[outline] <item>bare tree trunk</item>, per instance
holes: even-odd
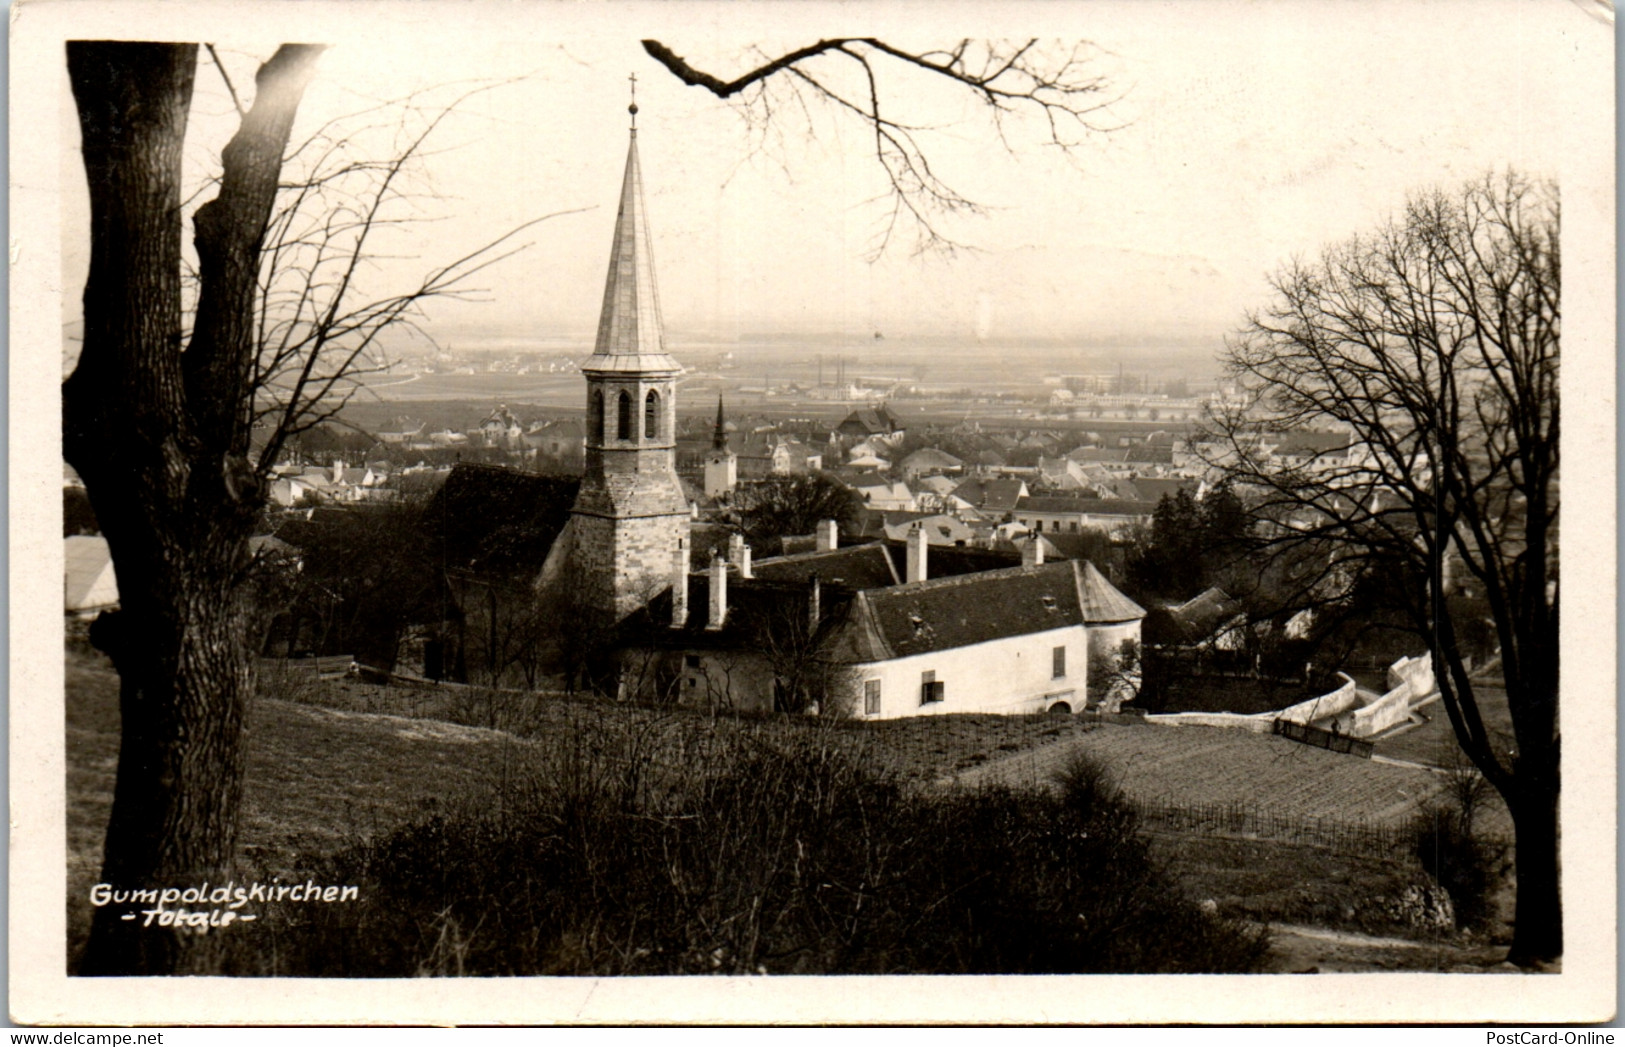
[[[1519,756],[1518,787],[1507,798],[1515,831],[1516,917],[1513,942],[1507,959],[1518,966],[1525,967],[1558,959],[1563,953],[1564,937],[1561,907],[1559,806],[1558,757],[1555,743],[1551,752]]]
[[[252,665],[243,590],[248,560],[246,541],[264,492],[246,462],[252,384],[245,380],[255,355],[251,319],[259,252],[291,123],[319,48],[284,47],[260,70],[254,104],[225,153],[220,196],[198,212],[197,237],[202,270],[197,327],[189,350],[181,352],[180,161],[196,65],[196,45],[77,41],[68,45],[68,68],[80,117],[91,202],[91,264],[84,297],[84,346],[75,369],[63,386],[64,455],[84,479],[119,575],[122,610],[99,623],[95,638],[121,674],[122,746],[104,855],[103,881],[127,889],[195,886],[230,874],[243,770],[242,733]],[[96,911],[82,970],[88,974],[159,974],[185,970],[198,939],[125,919],[111,906]]]
[[[242,729],[251,689],[245,612],[240,597],[216,569],[219,553],[210,550],[138,574],[121,565],[124,606],[98,639],[109,651],[121,676],[121,743],[113,803],[104,852],[102,881],[121,887],[199,886],[206,880],[219,884],[231,875],[244,764]],[[191,939],[120,918],[119,910],[98,908],[81,972],[85,974],[154,974],[185,970]],[[133,562],[127,545],[123,566]],[[134,598],[136,586],[148,591]]]

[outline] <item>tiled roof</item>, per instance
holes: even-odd
[[[1125,453],[1125,461],[1137,463],[1164,464],[1171,464],[1173,460],[1172,445],[1161,445],[1141,444],[1130,448]]]
[[[424,510],[425,528],[437,544],[437,554],[448,568],[472,570],[482,574],[521,576],[539,572],[550,548],[569,517],[580,483],[579,479],[552,477],[487,465],[460,464],[453,468]]]
[[[752,577],[768,581],[805,583],[809,575],[817,574],[821,583],[861,589],[895,585],[899,578],[883,546],[877,542],[825,551],[805,552],[753,561]]]
[[[971,478],[954,490],[954,495],[978,507],[994,511],[1008,510],[1016,506],[1024,485],[1020,479],[987,479]]]
[[[582,422],[573,418],[536,421],[528,430],[527,435],[545,434],[563,439],[580,439],[584,437],[585,429]]]
[[[1153,610],[1146,618],[1144,625],[1144,641],[1149,644],[1191,644],[1198,643],[1210,637],[1219,626],[1233,618],[1240,611],[1240,605],[1221,589],[1213,587],[1182,604]]]
[[[1136,620],[1145,612],[1115,589],[1088,563],[1067,562],[989,571],[863,592],[858,595],[858,612],[871,627],[883,657],[903,657],[1090,623]]]
[[[871,434],[890,433],[902,426],[886,407],[883,405],[877,408],[862,408],[854,410],[839,426],[840,431],[848,433],[859,431]]]
[[[1065,532],[1061,531],[1047,532],[1037,536],[1044,542],[1046,562],[1050,560],[1081,560],[1106,554],[1102,547],[1104,542],[1108,549],[1114,543],[1110,535],[1098,530],[1086,529],[1078,532]],[[1011,548],[1019,552],[1012,542]],[[1004,542],[999,547],[1004,548]]]
[[[962,467],[963,463],[960,459],[937,448],[928,447],[915,451],[904,458],[901,464],[905,468],[912,470],[941,469],[950,469]]]
[[[720,629],[709,629],[710,581],[709,571],[695,571],[688,577],[688,614],[685,626],[671,627],[672,593],[669,587],[625,619],[618,630],[621,644],[668,650],[726,650],[761,652],[765,633],[805,624],[810,614],[811,586],[805,582],[789,583],[739,578],[736,573],[729,576],[726,592],[727,610]],[[820,582],[820,610],[825,629],[839,627],[852,603],[852,591]]]
[[[1281,434],[1276,438],[1280,441],[1274,453],[1283,456],[1308,456],[1317,455],[1329,458],[1340,458],[1345,457],[1353,439],[1349,433],[1310,431],[1294,431]]]
[[[1019,500],[1015,507],[1016,512],[1027,511],[1038,513],[1072,513],[1094,515],[1135,516],[1149,515],[1155,512],[1156,502],[1121,499],[1104,499],[1058,496],[1028,496]]]
[[[1110,583],[1093,564],[1086,561],[1069,561],[1078,572],[1081,597],[1083,601],[1085,620],[1092,624],[1115,623],[1142,619],[1147,614],[1145,610]]]
[[[1198,480],[1174,477],[1160,478],[1143,477],[1132,480],[1132,486],[1140,495],[1142,499],[1156,504],[1165,496],[1172,497],[1177,495],[1180,490],[1189,490],[1194,495],[1199,486]]]
[[[1084,463],[1091,462],[1102,462],[1123,463],[1130,460],[1130,451],[1126,450],[1096,447],[1079,447],[1067,453],[1066,457],[1076,462]]]
[[[934,545],[953,545],[957,542],[969,543],[975,539],[975,531],[967,524],[947,514],[919,514],[919,519],[915,521],[888,523],[883,527],[887,539],[906,541],[908,533],[916,524],[923,528],[928,543]]]
[[[1001,551],[970,546],[946,546],[930,545],[927,557],[927,578],[945,578],[1007,568],[1020,563],[1019,552]],[[906,578],[907,562],[906,539],[886,540],[885,544],[898,579]]]

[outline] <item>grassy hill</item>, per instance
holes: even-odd
[[[269,674],[249,718],[249,759],[241,846],[245,875],[301,877],[337,853],[359,853],[414,827],[524,805],[588,763],[636,786],[652,803],[700,770],[790,750],[839,752],[920,794],[958,793],[996,782],[1020,791],[1045,784],[1079,748],[1099,756],[1134,800],[1168,804],[1208,802],[1223,797],[1280,798],[1300,817],[1355,818],[1396,824],[1437,789],[1427,771],[1371,763],[1243,733],[1091,723],[1087,719],[980,716],[925,717],[870,724],[785,717],[711,717],[682,710],[456,689],[410,689]],[[1402,853],[1356,853],[1251,831],[1148,820],[1153,852],[1192,901],[1206,901],[1221,915],[1381,933],[1421,934],[1395,902],[1423,878],[1417,861]],[[85,895],[96,879],[117,758],[117,677],[99,656],[69,652],[67,671],[67,723],[70,964],[89,926]]]

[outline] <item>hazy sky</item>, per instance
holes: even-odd
[[[540,337],[589,336],[596,322],[626,142],[627,74],[637,72],[641,153],[666,326],[679,340],[775,331],[1091,338],[1220,338],[1266,295],[1265,275],[1285,259],[1374,226],[1414,187],[1455,184],[1496,165],[1561,176],[1575,92],[1608,86],[1575,83],[1566,59],[1578,40],[1612,33],[1591,9],[1572,3],[1144,3],[1016,5],[916,5],[475,5],[449,26],[442,7],[361,7],[373,16],[305,25],[335,42],[304,102],[295,135],[370,98],[473,77],[527,77],[476,98],[437,133],[423,170],[441,197],[422,204],[438,221],[391,244],[372,275],[382,288],[541,213],[586,208],[531,230],[532,249],[483,277],[484,304],[440,303],[429,315],[445,336],[477,324]],[[825,36],[870,32],[912,49],[950,44],[962,36],[1054,39],[1053,54],[1083,39],[1103,49],[1096,66],[1118,98],[1098,119],[1117,128],[1092,137],[1071,161],[1044,147],[1034,125],[1012,124],[1006,153],[974,100],[908,70],[889,69],[882,85],[890,112],[937,128],[923,139],[945,180],[990,209],[985,217],[949,219],[943,231],[981,250],[953,257],[913,257],[906,234],[876,263],[865,257],[883,219],[880,174],[863,133],[828,110],[780,117],[769,149],[754,152],[751,130],[731,106],[677,81],[643,52],[638,40],[651,35],[725,80],[756,64],[751,48],[774,54]],[[63,105],[67,319],[74,317],[84,259],[82,193],[71,104]],[[234,126],[216,70],[204,64],[187,152],[201,172]],[[256,24],[216,40],[241,90],[284,28]]]

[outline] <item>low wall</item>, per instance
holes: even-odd
[[[1192,712],[1165,714],[1148,714],[1142,718],[1148,723],[1178,726],[1206,726],[1244,729],[1258,733],[1270,733],[1273,713],[1257,715],[1218,712],[1212,713]]]
[[[1349,732],[1358,737],[1368,737],[1404,722],[1415,704],[1435,691],[1435,680],[1432,672],[1430,655],[1425,654],[1412,658],[1402,658],[1389,668],[1387,677],[1392,689],[1375,701],[1355,711]]]
[[[1336,719],[1342,733],[1358,738],[1367,738],[1405,721],[1416,704],[1435,691],[1435,682],[1429,653],[1411,658],[1401,658],[1388,669],[1388,680],[1391,690],[1362,708],[1355,681],[1342,672],[1338,674],[1345,682],[1334,691],[1279,710],[1256,714],[1190,712],[1145,715],[1146,723],[1178,726],[1187,725],[1238,728],[1259,733],[1270,733],[1276,720],[1308,725]]]
[[[1338,673],[1345,682],[1337,689],[1324,695],[1301,702],[1272,713],[1256,714],[1267,720],[1281,719],[1304,724],[1339,716],[1355,708],[1360,703],[1355,681],[1343,673]]]
[[[1391,690],[1403,684],[1408,684],[1413,688],[1413,693],[1419,697],[1432,692],[1436,687],[1431,661],[1431,653],[1426,653],[1412,658],[1401,658],[1388,668],[1387,683]]]

